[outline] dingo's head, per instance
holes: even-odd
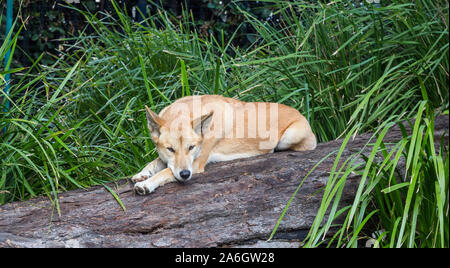
[[[180,183],[188,180],[192,177],[194,160],[200,155],[203,138],[208,130],[212,120],[213,112],[209,113],[191,121],[190,124],[176,124],[172,121],[168,122],[162,118],[145,106],[146,110],[146,115],[151,136],[157,149],[160,159],[165,162],[172,172],[175,177]],[[186,122],[186,118],[179,118],[178,123]]]

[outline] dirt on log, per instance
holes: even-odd
[[[134,193],[130,181],[122,180],[108,185],[120,198],[126,209],[126,213],[112,195],[102,186],[71,191],[59,194],[60,217],[48,198],[41,197],[21,202],[14,202],[0,206],[0,247],[254,247],[298,247],[300,242],[306,235],[314,219],[321,201],[321,194],[316,194],[326,183],[335,158],[335,154],[320,164],[307,178],[293,200],[279,227],[274,240],[266,242],[288,201],[304,177],[320,159],[340,148],[342,140],[318,144],[316,150],[304,152],[296,152],[288,151],[208,165],[204,173],[195,175],[190,181],[184,184],[172,183],[159,188],[153,193],[146,196],[139,196]],[[363,134],[350,141],[341,157],[344,159],[363,148],[370,138],[371,134]],[[342,195],[342,206],[352,202],[360,177],[352,174],[349,179]],[[436,118],[435,135],[439,141],[444,132],[448,133],[448,116]],[[399,141],[402,136],[398,127],[394,127],[388,132],[385,141]],[[371,148],[367,147],[366,151],[368,156]]]

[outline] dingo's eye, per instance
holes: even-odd
[[[167,147],[167,150],[173,153],[176,151],[171,147]]]
[[[188,149],[190,151],[195,148],[195,145],[190,145]]]

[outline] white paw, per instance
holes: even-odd
[[[151,177],[151,175],[148,171],[144,170],[139,173],[135,175],[131,178],[131,181],[134,183],[145,181],[147,179]]]
[[[145,195],[150,193],[154,191],[158,186],[157,184],[146,181],[140,181],[135,184],[134,189],[135,193],[139,195]]]

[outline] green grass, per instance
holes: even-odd
[[[348,247],[358,247],[358,239],[364,242],[368,239],[372,239],[376,247],[449,247],[448,230],[449,223],[448,219],[449,155],[448,144],[435,144],[434,131],[434,117],[431,111],[427,116],[423,115],[425,108],[429,108],[427,101],[422,101],[419,106],[410,135],[403,131],[403,139],[397,143],[386,146],[383,141],[384,135],[394,126],[390,124],[374,137],[375,143],[370,144],[371,154],[366,156],[359,152],[346,159],[339,172],[335,172],[336,166],[340,159],[339,154],[336,158],[335,164],[323,193],[324,197],[315,221],[305,242],[305,247],[315,247],[327,242],[327,246]],[[349,172],[355,172],[361,175],[361,181],[352,205],[347,206],[338,211],[336,209],[340,201],[340,196]],[[327,241],[323,239],[332,224],[337,231],[333,238]],[[333,224],[338,217],[345,215],[345,221],[340,224]],[[330,211],[329,217],[325,223],[324,216],[326,211]],[[363,157],[366,162],[355,161]],[[365,229],[374,234],[360,232]],[[341,151],[346,147],[345,143],[341,146]],[[351,136],[352,132],[348,133],[347,139]]]
[[[7,130],[0,133],[0,204],[45,194],[53,200],[57,210],[57,194],[67,190],[98,185],[130,176],[156,156],[146,125],[144,104],[157,112],[178,98],[188,95],[219,94],[247,101],[267,101],[284,103],[297,109],[310,119],[313,130],[321,142],[341,138],[348,139],[356,134],[369,131],[377,133],[371,154],[361,163],[361,155],[354,155],[338,167],[339,151],[327,185],[323,190],[324,199],[305,245],[311,247],[322,245],[355,247],[362,238],[367,238],[366,225],[376,226],[379,234],[375,239],[379,247],[448,247],[448,146],[435,146],[432,133],[434,115],[448,110],[448,1],[419,0],[415,1],[393,1],[387,6],[352,6],[346,1],[335,1],[329,4],[279,1],[274,2],[281,23],[270,24],[256,20],[243,9],[241,14],[256,32],[254,43],[247,47],[234,47],[233,42],[234,35],[202,36],[195,29],[191,14],[184,12],[181,21],[162,11],[147,20],[147,27],[134,23],[115,5],[116,14],[83,14],[94,31],[89,35],[82,33],[74,38],[69,54],[63,54],[50,66],[41,65],[38,58],[30,68],[22,70],[16,69],[10,95],[2,94],[3,106],[8,98],[12,108],[6,112],[1,106],[0,127]],[[412,135],[405,135],[402,141],[388,148],[382,138],[397,121],[418,118]],[[363,181],[351,206],[340,207],[340,196],[348,176],[355,172],[360,173]],[[339,229],[334,237],[326,241],[322,239],[331,227]],[[339,215],[347,220],[339,227],[333,220]],[[400,172],[398,163],[404,158],[407,168]],[[332,214],[327,221],[322,220],[327,210]]]

